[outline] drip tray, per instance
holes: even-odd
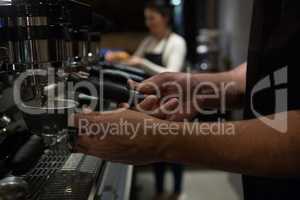
[[[104,163],[100,159],[93,157],[80,154],[71,154],[66,148],[58,147],[56,149],[44,155],[34,169],[31,170],[27,175],[23,176],[24,180],[29,184],[29,194],[27,198],[29,200],[53,200],[51,199],[60,200],[86,200],[90,197],[92,192],[98,184],[97,182]]]
[[[89,197],[93,187],[94,179],[93,175],[85,173],[79,172],[57,172],[41,192],[40,200],[65,200],[63,199],[72,200],[87,200]]]
[[[27,198],[27,199],[32,200],[34,200],[38,198],[40,192],[45,186],[51,177],[59,170],[63,167],[65,163],[68,159],[70,155],[70,153],[68,150],[61,147],[57,147],[57,148],[48,153],[44,154],[36,166],[29,173],[24,176],[23,177],[25,181],[29,184],[29,194]]]

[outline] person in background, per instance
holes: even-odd
[[[142,42],[133,56],[129,57],[125,52],[111,52],[106,55],[106,60],[109,61],[123,62],[131,66],[142,68],[147,74],[151,75],[155,75],[164,72],[178,72],[182,71],[185,61],[187,50],[185,39],[179,35],[173,32],[170,25],[171,17],[171,10],[169,6],[163,1],[151,1],[146,4],[145,9],[145,17],[146,25],[150,32],[150,36],[146,37]]]
[[[145,15],[146,25],[150,31],[150,35],[143,41],[133,56],[129,59],[128,63],[129,65],[138,66],[145,70],[148,73],[152,75],[158,74],[164,72],[178,72],[182,71],[185,61],[187,50],[186,43],[183,37],[173,32],[172,31],[170,26],[171,18],[171,10],[169,6],[163,1],[150,1],[146,4],[145,11]]]
[[[184,66],[187,52],[187,46],[184,38],[176,33],[172,32],[171,23],[171,8],[165,1],[151,0],[146,3],[144,12],[145,16],[146,25],[150,31],[150,35],[144,39],[133,56],[130,57],[127,53],[122,51],[110,52],[105,57],[107,61],[124,63],[131,66],[141,68],[148,74],[152,76],[158,74],[165,72],[178,72],[182,71]],[[155,199],[164,199],[166,195],[164,189],[164,178],[166,170],[169,165],[165,163],[154,164],[154,169],[156,184],[156,192]],[[177,199],[181,197],[182,190],[183,170],[182,165],[172,164],[171,167],[174,177],[174,192],[170,197],[170,199]]]
[[[146,25],[149,29],[151,35],[144,39],[135,53],[126,63],[129,65],[142,68],[147,74],[153,75],[165,72],[178,72],[182,71],[185,61],[187,50],[186,43],[183,37],[173,32],[172,31],[170,26],[171,14],[171,8],[163,1],[148,1],[145,7],[145,15]],[[156,194],[155,199],[161,199],[165,198],[164,183],[164,178],[167,167],[170,166],[174,176],[174,194],[170,195],[172,199],[177,199],[177,197],[181,196],[182,190],[183,169],[182,165],[173,164],[169,165],[165,163],[154,164],[154,169],[156,184]]]

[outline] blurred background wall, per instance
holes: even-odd
[[[253,0],[219,0],[219,28],[223,34],[227,35],[227,38],[223,38],[222,44],[222,48],[229,50],[232,60],[233,65],[237,65],[243,62],[247,59],[247,51],[249,39],[250,26],[251,22],[252,8]]]

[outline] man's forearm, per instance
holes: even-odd
[[[227,108],[236,108],[241,106],[243,102],[242,101],[246,88],[246,78],[247,64],[245,63],[235,69],[228,72],[219,73],[215,74],[210,73],[204,74],[200,74],[192,75],[192,82],[193,90],[201,84],[207,85],[207,87],[200,87],[205,89],[199,90],[200,95],[215,94],[222,98],[226,99],[226,104]],[[216,98],[205,98],[201,100],[201,106],[205,108],[219,108],[220,104],[220,99]]]
[[[298,112],[289,112],[288,133],[281,133],[271,128],[259,120],[254,120],[220,124],[214,123],[206,124],[194,124],[182,123],[178,137],[168,138],[167,143],[163,152],[164,160],[171,162],[180,162],[186,164],[199,165],[211,168],[223,170],[238,173],[247,174],[257,176],[277,176],[281,177],[296,176],[300,175],[300,122],[299,124],[300,116]],[[281,120],[276,123],[283,123]]]

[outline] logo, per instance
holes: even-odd
[[[275,95],[275,99],[274,118],[272,119],[266,117],[261,114],[255,109],[253,101],[254,95],[264,90],[270,89],[272,86],[271,76],[268,76],[263,79],[256,84],[251,93],[251,109],[254,115],[265,124],[279,132],[283,133],[287,133],[288,129],[288,116],[287,112],[282,112],[288,110],[288,90],[286,86],[285,86],[288,82],[288,66],[286,66],[278,70],[273,73],[274,81]]]

